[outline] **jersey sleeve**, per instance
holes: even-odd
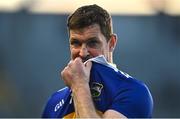
[[[45,104],[43,112],[41,116],[43,118],[48,118],[52,117],[53,114],[54,116],[54,106],[55,104],[53,98],[54,93],[52,96],[50,96],[46,104]]]
[[[116,96],[115,96],[111,105],[109,108],[119,112],[124,115],[128,118],[151,118],[152,116],[153,104],[153,100],[151,95],[148,89],[145,84],[140,84],[142,85],[137,85],[132,87],[132,88],[121,90],[121,92],[118,92]]]
[[[69,104],[69,99],[71,98],[71,94],[69,88],[65,87],[66,88],[61,89],[53,94],[51,96],[48,100],[47,104],[46,104],[42,114],[42,118],[53,118],[62,117],[64,115],[64,111],[61,111],[63,107],[67,107],[63,105],[65,105]]]

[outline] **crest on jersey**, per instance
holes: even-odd
[[[95,82],[92,82],[90,86],[91,92],[92,97],[95,98],[101,95],[101,92],[103,88],[103,85],[99,83]]]

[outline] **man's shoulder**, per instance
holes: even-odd
[[[93,68],[91,72],[91,82],[96,82],[101,83],[106,87],[109,89],[114,90],[116,93],[119,90],[125,90],[123,89],[129,90],[133,89],[147,90],[147,87],[144,82],[120,70],[114,66],[110,65],[103,65],[98,63],[94,63]],[[138,90],[134,90],[136,91]]]
[[[110,77],[105,80],[104,79],[105,88],[106,86],[108,91],[109,90],[113,93],[110,93],[115,95],[113,96],[121,95],[123,97],[122,95],[126,96],[130,96],[131,98],[134,97],[139,97],[139,95],[144,95],[145,97],[145,95],[149,97],[151,97],[151,95],[149,89],[145,83],[143,81],[136,78],[122,71],[118,70],[117,72],[110,73],[111,77]]]
[[[129,88],[127,89],[132,90],[133,89],[135,91],[148,91],[149,90],[147,86],[143,81],[131,76],[128,74],[124,72],[120,71],[119,70],[119,74],[121,78],[121,83],[124,87],[125,88]]]
[[[71,95],[71,91],[68,87],[64,87],[66,88],[63,88],[55,92],[50,96],[48,100],[47,105],[51,105],[51,106],[56,104],[61,101],[63,101],[69,96],[67,95]]]
[[[61,97],[62,98],[66,96],[68,96],[66,95],[71,93],[71,90],[67,87],[65,87],[53,93],[50,98],[51,100],[55,100],[60,98]]]
[[[43,112],[42,117],[47,117],[45,118],[50,117],[56,117],[58,114],[58,110],[62,108],[66,103],[66,102],[71,96],[70,97],[71,93],[71,91],[68,87],[64,87],[66,88],[63,88],[55,92],[49,97],[48,102],[47,102]]]

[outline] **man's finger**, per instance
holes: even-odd
[[[88,61],[85,65],[86,68],[90,71],[92,66],[92,62],[90,61]]]
[[[73,62],[73,60],[70,60],[68,64],[68,66],[71,66]]]

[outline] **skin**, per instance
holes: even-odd
[[[87,59],[101,55],[105,56],[108,62],[113,63],[113,59],[112,57],[113,51],[116,45],[116,35],[112,35],[108,42],[104,35],[101,32],[100,27],[98,24],[94,24],[87,27],[80,29],[76,29],[70,30],[70,44],[71,60],[61,73],[62,79],[64,80],[65,84],[71,88],[73,96],[73,99],[75,107],[76,117],[83,118],[87,118],[85,117],[92,118],[126,118],[125,116],[118,112],[114,110],[108,110],[103,114],[98,114],[95,109],[91,95],[89,84],[90,72],[92,64],[93,63],[89,62],[85,65],[84,63]]]

